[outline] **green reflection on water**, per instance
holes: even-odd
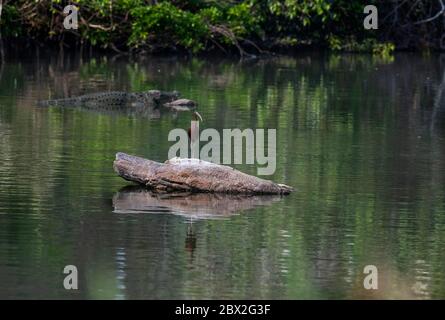
[[[312,56],[243,62],[196,59],[188,60],[148,58],[139,62],[97,58],[83,60],[53,57],[28,61],[11,61],[3,66],[0,84],[0,298],[61,298],[65,299],[148,298],[444,298],[445,171],[442,88],[444,66],[439,57],[398,56],[392,61],[378,61],[369,56]],[[138,212],[116,212],[112,201],[127,183],[113,174],[112,163],[116,151],[122,151],[160,161],[165,161],[170,144],[167,139],[170,129],[189,127],[189,114],[154,110],[142,113],[35,107],[36,100],[107,90],[139,91],[153,88],[181,91],[182,96],[199,101],[199,111],[205,119],[200,128],[277,128],[277,171],[270,179],[294,186],[298,191],[283,199],[259,206],[247,205],[219,219],[190,218],[180,210],[199,210],[204,203],[188,199],[181,206],[163,201],[160,207],[146,207]],[[380,288],[376,293],[363,290],[363,269],[368,263],[379,267]],[[63,290],[63,266],[73,264],[79,268],[79,292]],[[243,172],[256,174],[256,166],[236,165]],[[229,199],[227,203],[240,205],[241,200]]]

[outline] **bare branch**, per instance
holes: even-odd
[[[431,22],[432,21],[438,18],[445,13],[445,5],[443,1],[444,0],[439,0],[439,2],[441,6],[441,10],[438,12],[433,16],[427,19],[418,21],[413,23],[414,25]]]

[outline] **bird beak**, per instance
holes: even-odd
[[[198,117],[201,122],[203,122],[202,116],[196,111],[195,110],[194,115]]]

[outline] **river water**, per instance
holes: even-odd
[[[176,298],[199,299],[272,299],[445,298],[445,96],[445,63],[443,57],[402,54],[386,59],[364,55],[328,55],[314,54],[258,60],[148,58],[136,60],[107,57],[72,57],[55,55],[19,59],[11,56],[0,67],[0,298],[63,299],[161,299]],[[190,113],[162,109],[138,110],[96,110],[79,108],[37,107],[36,100],[73,96],[85,93],[114,90],[139,91],[154,89],[179,90],[183,96],[197,101],[202,118],[201,129],[214,128],[220,132],[225,128],[264,128],[277,130],[277,167],[274,174],[265,178],[293,186],[297,191],[286,197],[247,197],[203,195],[168,197],[151,194],[118,177],[111,168],[116,152],[121,151],[165,162],[171,142],[167,139],[170,130],[190,126]],[[65,290],[63,268],[73,264],[78,270],[78,290]],[[378,290],[366,290],[363,285],[366,265],[375,265],[378,271]],[[246,164],[233,166],[250,174],[256,174],[258,166]]]

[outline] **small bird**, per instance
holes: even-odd
[[[195,110],[192,114],[192,118],[191,125],[187,131],[190,143],[190,158],[199,158],[199,150],[197,151],[194,146],[198,146],[199,149],[199,121],[203,122],[203,120],[200,114],[196,111]]]
[[[203,121],[202,116],[196,111],[195,110],[192,114],[192,121]],[[191,135],[192,129],[192,127],[189,127],[187,132],[188,132],[189,139],[193,140],[192,139]],[[199,126],[197,127],[195,122],[192,122],[193,130],[195,130],[199,131]]]

